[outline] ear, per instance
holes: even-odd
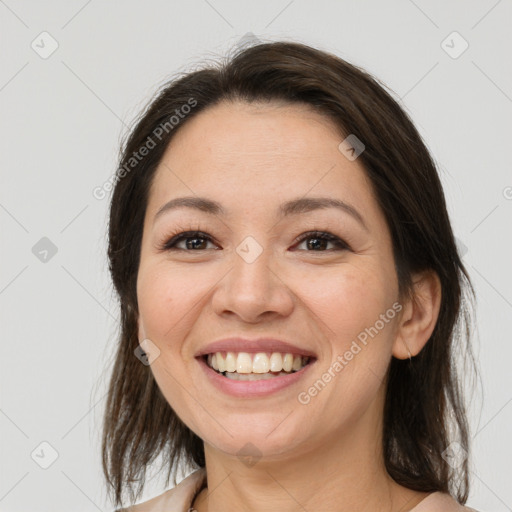
[[[413,276],[413,298],[405,304],[400,316],[395,340],[393,344],[392,355],[398,359],[409,359],[409,350],[411,357],[417,355],[427,343],[435,327],[439,315],[442,292],[440,280],[436,272],[432,270],[428,270]]]

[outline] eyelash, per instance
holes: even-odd
[[[170,236],[158,249],[162,251],[178,251],[178,250],[186,252],[201,252],[207,249],[197,250],[193,250],[176,248],[175,245],[181,241],[194,238],[199,238],[214,243],[214,240],[207,234],[198,229],[192,231],[176,232],[170,235]],[[343,240],[331,233],[318,230],[312,230],[301,235],[294,240],[294,243],[300,243],[308,239],[313,238],[332,242],[336,245],[337,249],[327,249],[320,251],[310,250],[305,252],[331,252],[337,250],[351,250],[350,246]]]

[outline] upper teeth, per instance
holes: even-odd
[[[282,371],[290,372],[299,370],[308,363],[309,358],[289,353],[256,353],[254,354],[242,352],[238,353],[230,352],[218,352],[213,354],[209,354],[207,360],[208,365],[214,369],[220,372],[255,373],[279,372]]]

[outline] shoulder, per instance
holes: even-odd
[[[182,511],[187,512],[197,492],[203,485],[206,475],[204,468],[200,468],[189,475],[173,488],[166,491],[162,494],[144,502],[130,507],[116,510],[115,512],[167,512],[171,510],[178,512]]]
[[[411,512],[480,512],[472,508],[460,504],[449,494],[441,492],[434,492],[421,501],[418,505],[411,510]]]

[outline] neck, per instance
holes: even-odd
[[[307,510],[350,512],[357,510],[363,512],[408,512],[429,494],[411,490],[397,484],[386,471],[382,454],[382,427],[380,406],[368,409],[365,414],[343,432],[335,432],[328,440],[324,437],[311,442],[308,448],[272,457],[263,457],[252,465],[245,464],[236,456],[229,455],[205,443],[205,455],[208,486],[195,500],[193,507],[198,512],[232,512],[236,511],[259,512],[273,510],[284,512]]]

